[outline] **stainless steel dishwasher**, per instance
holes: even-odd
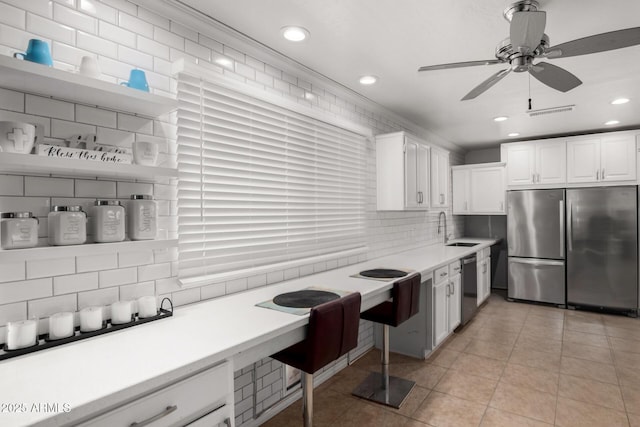
[[[475,314],[477,310],[477,274],[476,253],[461,260],[462,264],[462,281],[461,304],[461,326],[469,322]]]

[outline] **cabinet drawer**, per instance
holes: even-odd
[[[434,281],[435,283],[439,283],[447,279],[449,275],[449,268],[448,266],[444,266],[435,270],[434,275]]]
[[[233,376],[231,364],[227,362],[173,384],[156,392],[127,404],[81,424],[81,426],[128,427],[135,423],[145,425],[144,421],[155,420],[150,424],[154,427],[184,426],[210,412],[227,405],[233,405],[231,396],[233,395]],[[233,417],[233,412],[229,412],[230,416]]]
[[[455,261],[449,264],[449,276],[453,277],[454,276],[460,274],[461,270],[461,264],[460,260]]]

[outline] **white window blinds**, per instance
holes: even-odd
[[[282,264],[287,266],[305,263],[317,256],[342,253],[364,248],[365,195],[364,190],[366,140],[363,136],[211,82],[180,73],[178,80],[178,159],[179,277],[184,281],[205,281],[231,275],[227,273]]]

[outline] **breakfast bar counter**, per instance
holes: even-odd
[[[432,245],[236,294],[230,295],[175,309],[172,317],[101,336],[0,362],[0,376],[3,386],[0,390],[0,401],[6,408],[0,415],[0,425],[13,426],[31,425],[52,426],[75,424],[107,411],[226,360],[231,362],[234,369],[239,369],[303,339],[308,317],[256,306],[282,293],[311,287],[348,292],[361,292],[363,311],[388,299],[393,282],[350,277],[363,270],[377,267],[415,270],[425,275],[453,261],[492,245],[495,239],[466,239],[479,245],[471,247]],[[57,410],[33,410],[39,404],[48,404]]]

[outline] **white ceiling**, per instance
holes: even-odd
[[[583,81],[582,85],[567,93],[558,92],[531,78],[531,93],[534,109],[575,104],[575,111],[535,117],[526,115],[529,85],[528,73],[512,73],[475,100],[459,101],[467,92],[494,73],[507,67],[503,64],[418,73],[419,66],[462,61],[493,59],[496,45],[509,34],[509,24],[502,16],[502,10],[512,2],[505,0],[207,0],[181,0],[186,4],[355,91],[452,142],[467,149],[493,146],[506,141],[603,129],[610,130],[640,126],[640,46],[576,57],[548,61],[571,72]],[[547,12],[546,34],[550,37],[551,46],[598,33],[640,26],[640,0],[540,0],[541,9]],[[302,43],[291,43],[281,38],[280,27],[299,24],[310,31],[310,38]],[[366,87],[358,84],[358,77],[365,74],[374,74],[380,78],[377,84]],[[617,106],[610,105],[610,100],[621,96],[633,99],[629,104]],[[605,127],[602,123],[612,119],[620,120],[618,127]],[[509,116],[509,120],[497,124],[492,118],[501,115]],[[507,138],[509,132],[520,132],[519,138]]]

